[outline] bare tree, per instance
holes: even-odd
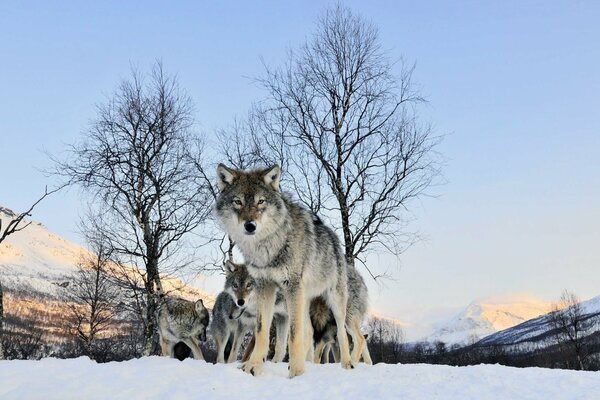
[[[194,123],[192,101],[179,86],[177,78],[166,74],[158,61],[150,73],[145,75],[134,70],[130,78],[121,83],[112,98],[97,108],[97,117],[91,124],[82,141],[69,147],[63,162],[55,158],[56,166],[54,173],[64,177],[70,185],[78,185],[88,194],[97,213],[96,228],[100,229],[112,254],[119,262],[142,266],[146,273],[144,277],[146,312],[144,355],[156,352],[156,309],[155,286],[160,285],[159,269],[175,271],[192,263],[190,247],[183,249],[191,232],[201,225],[210,213],[211,201],[208,189],[196,170],[196,165],[201,163],[202,150],[194,148],[197,143],[191,132]]]
[[[404,345],[404,334],[401,327],[392,321],[374,316],[369,320],[368,327],[368,333],[367,341],[374,363],[381,362],[394,363],[399,362]]]
[[[31,225],[32,221],[26,221],[25,218],[30,216],[33,210],[42,200],[61,189],[63,187],[59,187],[49,191],[47,187],[46,187],[43,195],[32,204],[28,210],[19,214],[15,214],[11,211],[4,208],[0,207],[0,244],[10,235],[20,231]],[[4,318],[3,295],[3,290],[1,280],[0,282],[0,360],[4,359],[5,357],[3,345],[3,322]],[[10,220],[4,228],[3,226],[2,214],[9,216]]]
[[[68,288],[69,292],[70,308],[74,323],[71,328],[77,339],[81,343],[86,354],[92,359],[96,360],[97,351],[96,346],[98,340],[112,328],[116,328],[115,319],[116,306],[121,302],[120,290],[109,271],[110,253],[103,243],[92,243],[93,254],[83,255],[75,273]]]
[[[255,152],[263,162],[282,162],[289,182],[302,202],[315,211],[321,210],[342,233],[347,261],[352,265],[357,260],[363,262],[368,250],[381,249],[398,254],[417,237],[403,229],[411,201],[424,195],[439,175],[440,159],[435,149],[440,139],[434,135],[430,126],[419,122],[417,107],[423,100],[412,81],[413,67],[406,68],[402,63],[399,77],[392,74],[396,67],[382,50],[377,27],[339,4],[326,12],[319,21],[314,36],[295,52],[290,52],[287,62],[280,68],[266,68],[266,75],[257,82],[269,93],[265,100],[257,104],[251,114],[247,127]]]
[[[585,346],[584,335],[585,331],[589,328],[590,321],[584,311],[579,298],[568,290],[564,290],[558,303],[554,304],[550,316],[550,321],[555,330],[557,340],[560,345],[566,345],[572,348],[576,359],[579,370],[585,370],[585,362],[587,355]]]

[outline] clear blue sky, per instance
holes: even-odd
[[[440,149],[449,160],[444,172],[449,183],[436,189],[437,199],[425,199],[414,207],[419,219],[412,225],[428,238],[404,253],[395,281],[382,290],[373,285],[371,296],[377,310],[406,320],[445,307],[459,307],[477,298],[510,292],[525,292],[551,299],[557,297],[565,286],[585,298],[600,294],[600,23],[600,2],[551,1],[446,2],[352,1],[344,3],[379,26],[382,42],[391,56],[417,63],[415,78],[430,102],[422,114],[447,136]],[[283,60],[287,48],[299,45],[311,32],[324,3],[271,1],[141,2],[14,2],[0,4],[0,204],[20,211],[40,195],[45,184],[53,184],[36,169],[49,166],[43,150],[56,153],[78,137],[94,114],[94,106],[111,93],[133,64],[146,68],[159,57],[168,71],[178,73],[180,81],[195,101],[200,129],[208,134],[246,112],[250,103],[263,95],[248,78],[262,73],[261,56],[271,65]],[[51,230],[78,242],[76,225],[80,208],[76,190],[50,198],[36,209],[35,219],[43,221]],[[387,258],[370,262],[388,264]]]

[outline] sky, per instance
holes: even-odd
[[[382,254],[369,258],[370,266],[392,269],[395,279],[380,283],[369,282],[373,310],[412,323],[453,312],[475,300],[515,294],[555,300],[566,287],[584,299],[600,294],[600,124],[598,117],[600,85],[600,3],[591,1],[415,2],[391,1],[344,1],[346,5],[378,26],[383,47],[391,58],[417,63],[413,78],[429,102],[421,110],[422,120],[431,121],[444,139],[438,149],[445,156],[444,185],[433,188],[431,195],[411,205],[415,218],[410,229],[418,230],[423,238],[396,260]],[[265,95],[251,79],[263,73],[263,63],[279,65],[290,48],[297,47],[310,35],[327,2],[235,1],[125,2],[1,2],[0,8],[0,204],[22,212],[54,182],[40,171],[50,166],[47,153],[58,155],[80,137],[95,114],[95,105],[104,102],[134,65],[146,70],[159,58],[168,72],[175,73],[195,103],[198,132],[208,136],[246,113],[251,103]],[[64,237],[81,243],[77,225],[83,206],[79,192],[72,190],[49,197],[35,209],[34,218]]]

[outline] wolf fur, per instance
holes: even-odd
[[[226,278],[224,290],[218,295],[213,310],[213,317],[210,329],[217,348],[217,362],[223,363],[227,355],[227,363],[236,362],[239,349],[247,332],[253,332],[256,326],[257,314],[256,293],[254,289],[255,283],[245,264],[236,264],[228,260],[225,264]],[[287,313],[283,296],[278,294],[275,305],[274,318],[277,336],[273,362],[281,362],[285,356],[288,327]],[[225,354],[225,349],[228,342],[232,343],[229,355]]]
[[[158,324],[161,350],[163,355],[173,358],[176,356],[175,350],[178,342],[183,342],[190,348],[195,359],[204,359],[199,341],[206,341],[206,332],[209,322],[209,311],[205,308],[201,299],[194,302],[178,298],[169,298],[165,297],[160,300],[157,312],[158,316]]]
[[[348,298],[346,318],[346,327],[352,340],[352,350],[351,357],[353,362],[356,363],[362,358],[366,364],[372,364],[372,362],[366,342],[361,330],[361,325],[367,311],[368,305],[368,291],[363,278],[353,265],[347,265],[348,279]],[[310,319],[314,330],[313,337],[315,345],[315,355],[314,359],[315,363],[321,363],[324,354],[327,360],[332,346],[335,351],[336,343],[337,327],[331,311],[323,298],[317,297],[311,301],[310,308]]]
[[[322,295],[331,309],[338,327],[337,335],[340,346],[341,365],[345,368],[353,368],[345,326],[347,299],[348,301],[346,263],[337,235],[312,213],[292,201],[280,191],[280,169],[277,165],[270,168],[247,171],[230,169],[221,163],[216,170],[220,192],[216,202],[216,215],[223,228],[236,244],[244,257],[249,272],[256,282],[258,320],[255,334],[256,346],[249,359],[242,367],[247,373],[260,374],[268,351],[269,333],[277,290],[281,291],[286,302],[290,321],[288,345],[290,358],[289,376],[293,377],[304,373],[304,360],[309,350],[313,348],[308,312],[309,300]]]

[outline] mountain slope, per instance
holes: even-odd
[[[516,346],[525,348],[532,347],[544,347],[549,345],[556,344],[552,334],[554,329],[552,325],[549,313],[543,315],[507,329],[499,331],[484,338],[475,345],[480,346],[490,346],[494,345],[511,346]],[[597,296],[581,303],[583,315],[583,321],[590,321],[584,325],[585,329],[581,332],[584,337],[600,330],[600,296]]]
[[[422,341],[430,342],[441,341],[447,344],[454,344],[463,345],[474,343],[480,339],[494,333],[514,326],[549,311],[550,307],[549,303],[527,296],[510,296],[500,299],[491,299],[479,302],[473,302],[460,313],[446,322]]]

